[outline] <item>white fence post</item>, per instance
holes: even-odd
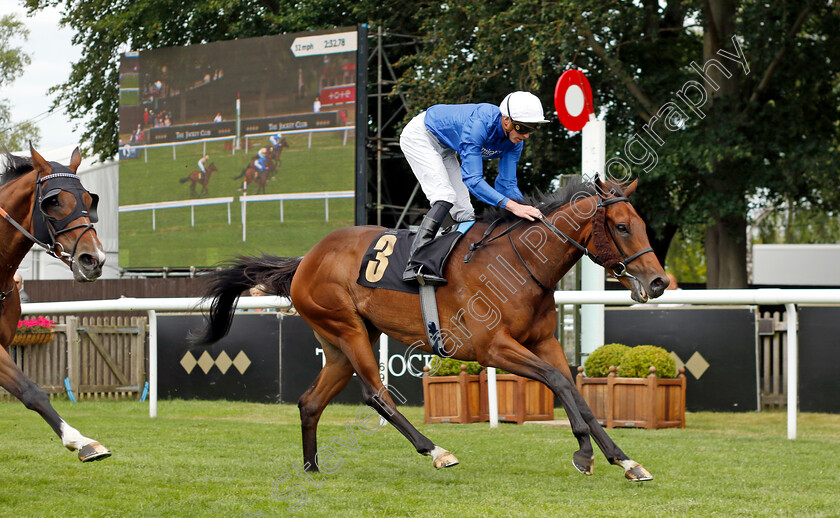
[[[798,318],[796,306],[793,302],[785,304],[786,309],[787,333],[787,431],[788,439],[796,439],[797,435],[798,399]]]
[[[150,418],[156,417],[157,413],[158,381],[158,362],[157,323],[155,310],[147,310],[149,329],[149,386],[149,414]]]

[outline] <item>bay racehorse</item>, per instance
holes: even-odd
[[[110,451],[98,442],[86,437],[65,422],[51,406],[47,395],[20,370],[9,355],[8,348],[16,332],[21,310],[19,295],[13,281],[13,276],[22,260],[34,244],[41,246],[50,254],[68,265],[77,281],[92,282],[101,276],[105,255],[92,224],[97,220],[98,197],[84,189],[76,172],[82,160],[78,148],[74,150],[68,167],[55,162],[48,162],[30,146],[31,159],[5,154],[6,163],[0,178],[0,215],[6,220],[0,224],[0,240],[4,244],[0,253],[0,356],[0,385],[17,398],[28,408],[40,414],[61,439],[64,446],[72,451],[78,450],[78,458],[84,462],[105,458],[111,455]]]
[[[257,159],[252,159],[248,166],[242,172],[239,176],[233,179],[244,178],[243,183],[242,192],[247,192],[249,184],[256,182],[258,186],[257,194],[263,194],[266,192],[265,185],[277,169],[276,163],[272,158],[268,157],[266,161],[266,166],[264,171],[260,171],[254,164]]]
[[[202,174],[201,172],[196,170],[191,172],[189,175],[179,180],[181,184],[191,181],[190,192],[193,197],[198,195],[196,188],[197,184],[202,186],[202,194],[208,194],[208,185],[210,177],[212,173],[218,171],[218,170],[214,163],[210,163],[206,169],[206,173]]]
[[[577,389],[563,350],[555,336],[556,312],[552,288],[585,253],[631,290],[631,297],[639,303],[660,296],[669,283],[649,244],[644,223],[626,198],[636,190],[637,180],[622,190],[618,184],[596,182],[574,184],[535,203],[545,216],[532,223],[495,208],[484,211],[497,220],[476,223],[456,246],[444,273],[449,283],[436,289],[444,353],[459,360],[476,360],[485,367],[495,367],[544,383],[558,396],[564,406],[580,448],[573,456],[574,466],[583,474],[591,474],[595,458],[590,438],[596,442],[610,463],[621,466],[630,481],[648,480],[653,477],[640,464],[630,459],[605,432]],[[419,295],[360,286],[356,281],[362,260],[370,244],[386,229],[364,226],[339,229],[326,236],[302,258],[240,257],[212,275],[207,295],[212,301],[208,326],[193,342],[200,345],[214,343],[228,332],[237,298],[250,286],[263,283],[273,293],[290,297],[297,311],[312,328],[325,353],[326,363],[314,382],[299,400],[305,468],[317,471],[316,428],[323,410],[357,372],[367,404],[397,428],[421,454],[432,456],[436,469],[459,463],[453,454],[426,438],[396,410],[392,395],[382,383],[372,347],[381,333],[427,352],[432,352],[424,331]],[[378,248],[377,268],[388,269],[389,247]],[[394,264],[401,272],[404,264]]]

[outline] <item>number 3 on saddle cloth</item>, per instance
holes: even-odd
[[[407,230],[390,229],[374,239],[361,262],[357,283],[362,286],[392,290],[415,294],[419,293],[419,286],[415,283],[403,282],[402,276],[409,258],[409,252],[414,234]],[[473,226],[474,220],[449,227],[440,235],[430,242],[418,249],[415,255],[415,261],[423,265],[422,270],[443,277],[443,272],[448,258],[458,241]]]

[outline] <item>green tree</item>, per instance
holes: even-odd
[[[86,49],[67,81],[58,87],[57,103],[66,102],[74,116],[89,120],[84,137],[101,157],[113,156],[117,147],[118,49],[138,50],[371,22],[385,27],[392,32],[421,35],[425,44],[398,64],[403,73],[399,86],[415,112],[438,102],[498,102],[512,89],[528,89],[538,94],[546,106],[553,106],[554,83],[569,66],[584,69],[592,85],[599,114],[608,121],[608,158],[621,159],[642,182],[633,202],[648,223],[648,233],[662,262],[677,231],[704,238],[708,287],[733,288],[746,286],[746,218],[750,199],[770,207],[787,199],[807,202],[817,210],[840,209],[840,196],[834,184],[840,115],[840,17],[833,2],[793,0],[766,2],[727,0],[641,0],[636,2],[581,0],[499,2],[483,0],[449,2],[345,1],[217,0],[185,2],[150,0],[116,3],[103,0],[25,0],[30,9],[59,4],[66,6],[63,23],[77,31],[74,42]],[[555,124],[531,137],[522,159],[522,187],[546,189],[558,174],[579,172],[580,140]],[[623,175],[619,165],[609,170],[614,177]]]
[[[0,86],[11,84],[22,71],[30,62],[29,56],[19,47],[13,47],[11,41],[15,37],[26,39],[28,31],[20,20],[14,15],[2,15],[0,19]],[[11,150],[25,149],[30,141],[37,145],[41,137],[37,126],[30,122],[14,123],[11,116],[10,101],[6,99],[0,99],[0,144]]]
[[[675,234],[682,226],[703,229],[708,287],[735,288],[746,286],[746,218],[749,200],[762,191],[761,203],[771,205],[786,197],[808,200],[823,211],[839,206],[832,172],[836,169],[840,19],[830,2],[787,1],[767,3],[728,0],[612,2],[527,0],[510,5],[473,1],[455,3],[433,2],[422,10],[424,36],[435,40],[430,49],[409,59],[413,72],[403,77],[403,86],[412,99],[441,102],[495,99],[515,87],[536,91],[547,106],[552,102],[554,81],[569,65],[585,70],[595,91],[596,102],[608,125],[610,157],[622,158],[641,182],[634,203],[648,223],[651,240],[662,261]],[[525,153],[533,186],[544,186],[555,173],[577,169],[577,144],[561,132],[549,131],[534,136]],[[611,174],[621,177],[622,167],[615,167]],[[680,101],[680,92],[691,101]]]

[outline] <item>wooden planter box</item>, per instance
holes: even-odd
[[[489,421],[489,412],[487,378],[486,371],[482,370],[479,375],[467,375],[466,366],[462,366],[462,372],[457,376],[423,376],[423,391],[426,423],[439,423],[446,422],[461,423],[484,422]],[[539,382],[511,374],[497,374],[497,393],[499,420],[519,423],[530,420],[554,420],[554,395],[546,386]]]
[[[618,377],[615,373],[615,367],[610,367],[610,374],[605,378],[588,378],[583,375],[583,367],[579,367],[575,383],[600,423],[607,428],[622,427],[640,427],[651,429],[674,427],[685,428],[685,399],[686,379],[682,367],[678,377],[673,379],[661,379],[656,377],[654,367],[650,368],[651,374],[646,378],[632,378]]]

